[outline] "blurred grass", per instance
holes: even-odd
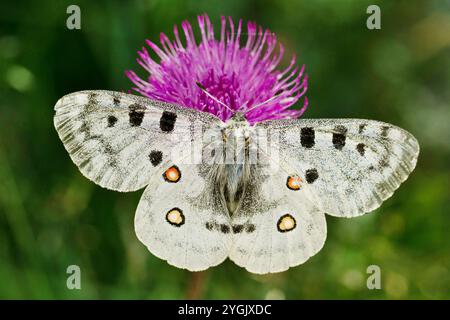
[[[53,106],[57,99],[67,93],[84,89],[128,90],[131,85],[124,75],[125,68],[137,70],[136,53],[146,38],[157,40],[161,31],[171,34],[173,25],[187,19],[195,23],[196,14],[207,12],[217,25],[219,15],[253,20],[275,32],[286,46],[288,55],[295,53],[306,66],[310,79],[309,97],[311,104],[304,117],[355,117],[377,119],[398,125],[413,133],[421,143],[421,153],[416,170],[402,187],[375,213],[355,219],[328,218],[328,238],[323,250],[304,265],[280,274],[261,276],[252,275],[228,261],[206,273],[201,291],[204,298],[320,298],[409,299],[450,298],[449,175],[450,132],[448,122],[450,118],[450,1],[444,1],[261,1],[140,1],[79,1],[82,17],[82,31],[70,31],[65,26],[67,1],[8,1],[0,5],[0,298],[66,299],[73,298],[173,299],[186,297],[192,285],[190,273],[170,266],[151,255],[134,235],[133,217],[141,192],[122,194],[102,189],[84,178],[70,160],[52,125]],[[382,15],[382,30],[372,31],[365,29],[368,4],[380,4]],[[366,287],[366,267],[372,264],[380,265],[382,273],[382,290],[369,291]],[[66,289],[66,267],[72,264],[80,265],[82,272],[82,291]]]

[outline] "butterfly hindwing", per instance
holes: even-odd
[[[256,125],[257,128],[264,128],[272,136],[277,135],[278,143],[272,144],[272,151],[279,155],[280,164],[299,174],[308,186],[310,191],[307,195],[322,211],[332,215],[347,217],[357,216],[374,210],[380,206],[383,201],[390,197],[393,193],[412,171],[416,164],[419,151],[418,141],[409,133],[402,129],[392,125],[376,121],[353,119],[306,119],[304,120],[285,120],[267,121]]]
[[[135,217],[135,228],[137,236],[154,255],[177,267],[195,271],[203,270],[221,263],[228,255],[231,242],[231,227],[229,217],[222,204],[218,194],[213,192],[214,188],[212,176],[214,172],[214,166],[187,164],[173,164],[165,167],[151,180],[140,200]]]
[[[326,239],[326,227],[325,214],[318,209],[304,194],[303,186],[297,185],[294,175],[275,165],[265,166],[256,164],[251,166],[250,179],[240,208],[232,217],[232,226],[243,226],[238,232],[234,232],[233,245],[230,255],[230,259],[240,266],[245,267],[249,272],[262,274],[285,271],[290,267],[302,264],[321,249]]]
[[[123,93],[107,91],[81,91],[64,96],[56,104],[54,121],[55,127],[71,158],[85,176],[101,186],[118,191],[133,191],[144,187],[157,169],[171,161],[173,152],[186,148],[186,144],[194,139],[192,125],[205,125],[210,126],[221,121],[212,115],[194,110]]]

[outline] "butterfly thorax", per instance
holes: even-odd
[[[248,180],[249,172],[249,163],[248,152],[250,141],[250,134],[252,129],[242,113],[234,113],[232,118],[224,124],[222,131],[223,146],[223,161],[218,165],[216,177],[218,192],[220,193],[223,205],[227,208],[230,217],[238,210],[241,203]]]

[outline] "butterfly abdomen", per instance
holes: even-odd
[[[247,131],[250,129],[245,119],[237,119],[233,118],[228,124],[223,133],[224,142],[224,149],[223,160],[218,167],[216,177],[216,185],[221,196],[223,205],[226,207],[230,217],[238,210],[248,181],[249,169],[249,156],[248,149],[249,143]]]
[[[238,208],[245,190],[246,184],[246,180],[244,176],[244,171],[246,171],[243,164],[225,164],[220,166],[219,166],[216,186],[217,184],[220,193],[223,200],[223,204],[225,205],[230,216],[234,215],[233,214]]]

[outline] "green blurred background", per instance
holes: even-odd
[[[91,298],[124,299],[231,298],[342,299],[407,299],[450,298],[449,176],[450,132],[450,2],[437,0],[395,1],[241,1],[140,1],[1,1],[0,10],[0,298],[65,299]],[[133,69],[144,75],[135,61],[137,51],[147,38],[157,41],[161,31],[172,35],[172,26],[187,18],[196,25],[196,14],[208,13],[217,28],[220,15],[253,20],[277,33],[286,48],[287,57],[295,53],[308,68],[310,106],[304,117],[355,117],[381,120],[403,127],[415,135],[422,148],[417,168],[390,200],[374,213],[353,219],[328,218],[328,237],[324,249],[305,264],[280,274],[261,276],[252,275],[229,261],[204,273],[196,274],[174,268],[150,254],[135,236],[133,222],[135,210],[142,192],[123,194],[102,189],[83,177],[68,156],[53,127],[53,107],[58,98],[68,93],[84,89],[128,90],[132,85],[124,75],[124,70]],[[377,3],[381,8],[382,30],[366,29],[366,7]],[[71,264],[80,265],[82,274],[82,290],[68,290],[66,268]],[[366,267],[373,264],[381,266],[382,290],[368,290]],[[66,9],[71,3],[81,6],[81,30],[68,30]]]

